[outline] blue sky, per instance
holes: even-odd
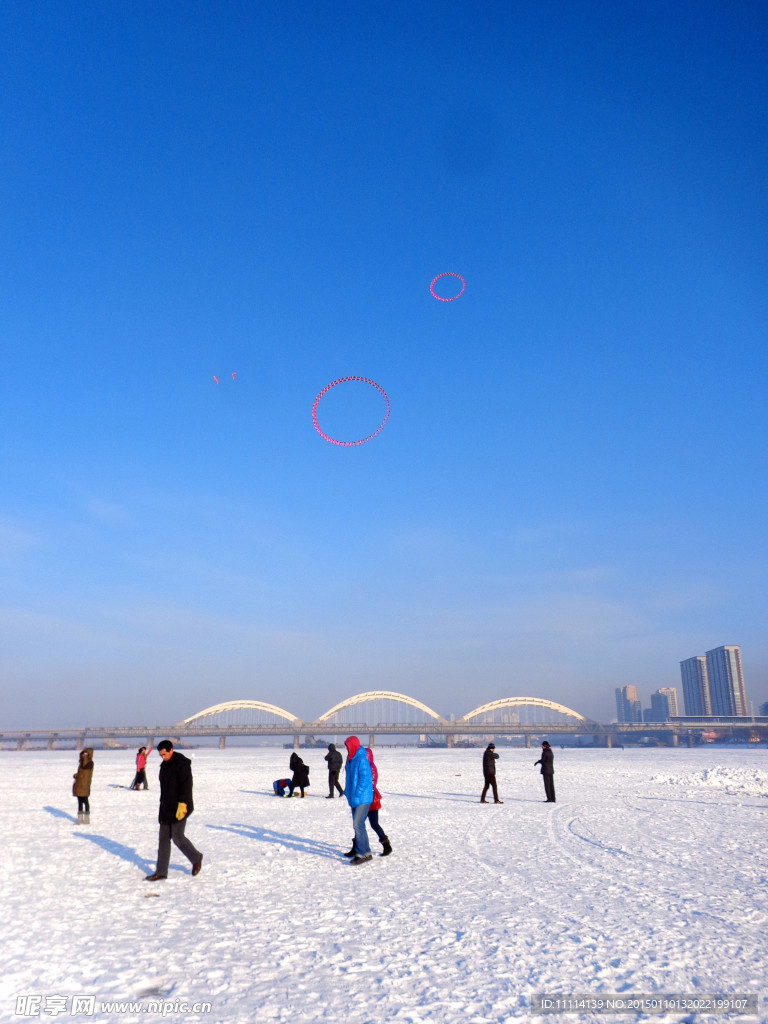
[[[742,646],[748,699],[768,700],[766,497],[768,278],[768,6],[753,2],[421,3],[5,3],[0,6],[0,324],[4,369],[0,382],[0,694],[5,728],[174,722],[221,700],[252,697],[311,718],[361,689],[404,691],[449,716],[502,696],[546,696],[602,721],[615,716],[614,686],[635,684],[644,700],[659,686],[680,685],[678,661],[726,642]],[[361,447],[330,446],[312,428],[311,403],[327,383],[351,375],[371,378],[387,392],[392,412],[382,432]],[[383,417],[383,399],[364,383],[348,383],[325,393],[317,417],[326,433],[349,441],[372,433]],[[444,270],[462,274],[467,288],[455,303],[432,299],[429,282]]]

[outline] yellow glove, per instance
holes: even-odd
[[[179,802],[177,808],[175,816],[177,821],[181,821],[185,817],[187,813],[187,807],[186,803]]]

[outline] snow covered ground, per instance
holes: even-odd
[[[347,801],[326,799],[324,750],[301,752],[311,767],[312,787],[306,800],[273,798],[270,783],[287,773],[289,751],[280,749],[193,750],[196,808],[186,832],[206,857],[197,879],[175,849],[167,882],[145,883],[155,865],[158,755],[150,755],[150,792],[129,792],[134,767],[132,751],[96,751],[89,827],[77,826],[71,783],[77,760],[75,752],[0,752],[3,793],[3,868],[0,895],[0,1020],[150,1021],[162,1015],[148,1010],[100,1010],[105,1001],[167,1002],[165,1020],[220,1022],[476,1024],[624,1021],[648,1018],[531,1014],[530,993],[760,993],[759,1016],[670,1014],[665,1021],[768,1021],[768,751],[764,748],[554,750],[558,804],[545,805],[535,750],[499,748],[498,777],[503,806],[479,805],[482,750],[412,750],[376,748],[383,802],[381,821],[395,848],[392,856],[353,868],[341,855],[352,839]],[[94,1013],[70,1013],[74,996],[95,997]],[[53,1015],[54,996],[66,997],[66,1011]],[[182,1011],[197,1002],[211,1004],[210,1012]]]

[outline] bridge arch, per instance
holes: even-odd
[[[360,704],[379,702],[389,702],[422,712],[437,723],[445,721],[438,713],[421,702],[404,694],[392,691],[368,691],[353,696],[333,706],[316,720],[316,724],[327,724],[332,717],[340,715],[345,711]]]
[[[499,713],[507,712],[513,709],[533,708],[545,710],[550,713],[574,719],[582,723],[587,721],[584,717],[574,710],[553,701],[541,698],[531,697],[510,697],[493,701],[480,706],[464,715],[458,722],[468,722],[483,715],[490,724]]]
[[[181,724],[186,726],[203,724],[202,719],[226,718],[230,719],[234,717],[244,718],[249,717],[262,717],[286,721],[293,726],[302,725],[302,720],[282,708],[265,702],[253,700],[234,700],[211,706],[184,720]],[[211,726],[225,724],[223,721],[210,722]],[[233,724],[230,720],[226,724]]]

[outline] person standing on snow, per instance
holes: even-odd
[[[372,860],[366,826],[366,820],[370,806],[373,801],[373,785],[371,769],[364,749],[356,736],[350,736],[345,741],[347,753],[345,784],[345,794],[352,812],[354,835],[354,855],[351,860],[351,864],[358,865]]]
[[[160,801],[158,819],[160,827],[157,863],[155,872],[144,879],[151,882],[167,879],[172,841],[193,865],[191,873],[194,877],[200,872],[203,856],[184,834],[187,819],[194,809],[193,800],[193,779],[190,760],[174,750],[171,740],[163,740],[158,745],[158,752],[163,762],[159,771]]]
[[[92,748],[85,748],[80,753],[77,773],[74,775],[73,794],[78,800],[78,815],[77,824],[90,824],[90,815],[89,798],[94,765]]]
[[[545,802],[556,802],[554,782],[553,757],[553,752],[550,745],[547,741],[543,741],[541,759],[536,761],[534,765],[541,765],[541,774],[543,778],[546,799]]]
[[[344,791],[339,784],[338,779],[343,762],[343,758],[341,754],[331,742],[328,746],[328,753],[324,759],[328,762],[329,784],[329,795],[327,799],[334,799],[334,786],[341,797],[344,795]]]
[[[136,759],[136,775],[130,787],[133,790],[138,790],[142,782],[143,787],[146,791],[149,787],[148,786],[146,774],[146,767],[147,759],[153,748],[150,746],[148,750],[145,745],[139,748]]]
[[[495,761],[500,756],[495,753],[495,743],[490,743],[484,752],[483,757],[483,761],[484,787],[482,791],[480,802],[487,803],[485,798],[489,787],[491,788],[494,796],[494,803],[499,804],[503,803],[498,796],[496,780],[496,770]]]

